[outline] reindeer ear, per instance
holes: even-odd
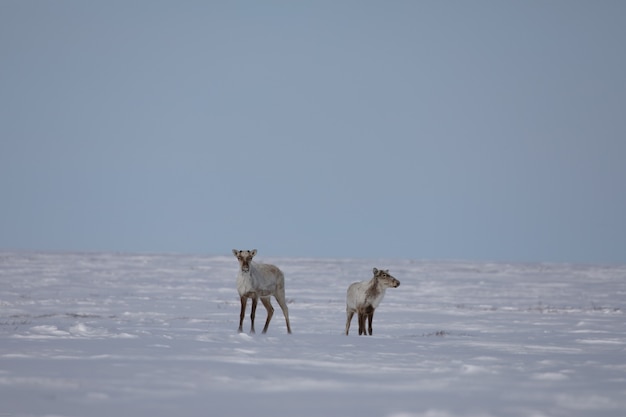
[[[251,255],[254,257],[256,255],[257,251],[257,249],[253,249],[251,252]]]
[[[234,256],[238,256],[238,250],[234,249],[232,249],[233,254]]]
[[[373,268],[373,273],[375,277],[378,273],[379,272],[377,268]]]

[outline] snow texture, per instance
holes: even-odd
[[[626,266],[413,261],[409,260],[304,259],[288,258],[260,259],[283,269],[293,334],[287,336],[283,318],[275,315],[266,335],[237,332],[240,305],[235,283],[239,265],[233,256],[37,253],[0,252],[0,416],[246,416],[473,417],[518,416],[522,417],[626,416]],[[346,288],[353,282],[370,278],[372,267],[388,269],[403,285],[388,293],[376,312],[373,336],[344,335]],[[257,320],[265,321],[265,310],[257,310]]]

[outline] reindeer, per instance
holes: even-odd
[[[358,314],[359,335],[367,335],[366,328],[366,320],[367,318],[369,335],[372,335],[372,323],[374,312],[382,300],[384,296],[386,288],[392,287],[395,288],[399,286],[400,282],[388,273],[388,270],[379,270],[373,267],[373,278],[367,281],[356,282],[350,285],[347,291],[347,306],[346,308],[347,318],[345,330],[345,334],[348,335],[352,318],[355,312]]]
[[[237,279],[237,289],[240,296],[241,306],[240,319],[238,331],[242,333],[245,313],[248,298],[252,298],[252,304],[250,317],[251,321],[251,327],[250,332],[255,333],[254,323],[257,304],[259,297],[267,311],[267,318],[262,333],[266,333],[274,311],[269,298],[273,295],[279,304],[282,310],[286,320],[287,332],[291,334],[290,322],[285,297],[284,276],[281,270],[276,266],[269,264],[258,263],[251,261],[258,251],[255,249],[251,251],[233,249],[232,252],[239,262],[240,268]]]

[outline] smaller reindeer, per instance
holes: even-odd
[[[257,304],[259,297],[267,311],[267,317],[263,332],[266,333],[274,311],[269,298],[273,295],[279,304],[282,310],[286,320],[287,332],[291,334],[290,322],[285,297],[284,275],[278,267],[270,264],[256,263],[252,261],[257,252],[256,248],[253,251],[232,249],[233,254],[238,259],[240,267],[237,279],[237,289],[240,297],[241,305],[240,319],[238,331],[242,333],[245,313],[248,298],[252,298],[252,304],[250,317],[251,321],[251,327],[250,332],[255,333],[254,323]]]
[[[367,330],[372,336],[372,323],[374,312],[382,300],[384,296],[386,288],[392,287],[395,288],[399,286],[400,282],[388,273],[388,270],[379,270],[373,267],[373,278],[367,281],[356,282],[350,285],[347,291],[347,306],[346,308],[347,318],[345,330],[345,334],[348,335],[352,318],[355,312],[358,314],[359,335],[367,335]],[[366,319],[368,322],[368,327],[366,332]]]

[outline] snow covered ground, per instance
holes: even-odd
[[[239,302],[235,287],[237,260],[232,256],[39,253],[0,252],[0,416],[326,416],[440,417],[459,416],[625,416],[626,412],[626,266],[599,266],[388,260],[264,258],[261,249],[258,260],[275,263],[284,270],[293,334],[287,336],[284,320],[278,305],[267,335],[237,334]],[[345,291],[351,282],[370,278],[372,267],[384,268],[401,281],[400,288],[389,289],[375,316],[373,337],[358,337],[355,318],[349,336],[342,335],[345,323]],[[260,304],[257,314],[257,329],[262,328],[266,313]]]

